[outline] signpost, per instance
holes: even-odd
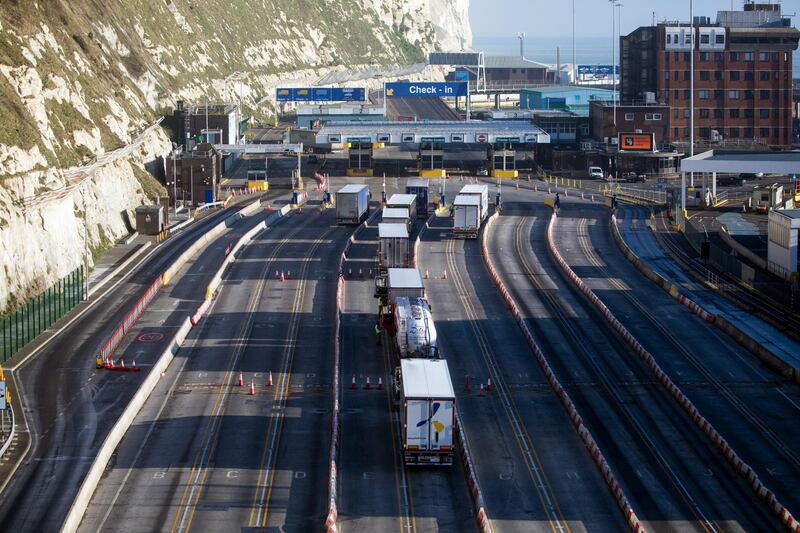
[[[643,152],[641,151],[651,152],[655,151],[654,134],[652,133],[619,133],[618,144],[619,151],[634,151]]]
[[[309,87],[307,88],[280,88],[276,89],[276,98],[278,102],[308,102],[319,101],[326,102],[343,101],[347,102],[352,101],[365,101],[366,88],[340,87]]]
[[[454,97],[467,96],[468,91],[466,82],[395,82],[385,84],[385,97]]]
[[[619,77],[619,66],[605,65],[578,65],[577,70],[578,79],[582,81],[599,80],[612,79],[612,72],[614,73],[614,77]]]

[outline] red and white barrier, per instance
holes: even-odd
[[[800,533],[800,525],[791,513],[777,499],[772,492],[762,483],[753,469],[740,458],[723,437],[696,408],[690,400],[662,369],[650,352],[635,338],[586,284],[574,272],[560,254],[554,243],[553,230],[556,220],[555,214],[553,214],[547,229],[548,246],[552,255],[561,268],[580,290],[600,311],[603,316],[647,365],[660,383],[687,413],[696,425],[718,449],[734,469],[747,483],[759,498],[763,500],[771,511],[793,532]]]
[[[567,411],[575,429],[589,451],[592,458],[602,475],[625,517],[631,530],[638,533],[646,530],[632,507],[588,428],[583,424],[582,419],[569,395],[560,383],[547,360],[545,355],[534,338],[516,304],[494,266],[488,252],[486,241],[492,224],[496,220],[497,214],[493,214],[489,219],[483,231],[481,242],[482,255],[487,268],[492,278],[510,309],[515,320],[522,332],[528,345],[548,380],[553,390]]]

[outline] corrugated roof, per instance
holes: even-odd
[[[519,56],[484,56],[484,64],[485,68],[511,68],[546,69],[549,67],[545,64],[523,58]]]
[[[452,384],[446,360],[414,359],[401,359],[400,363],[403,377],[403,391],[406,398],[455,398]]]

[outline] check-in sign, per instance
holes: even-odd
[[[463,82],[395,82],[386,84],[386,97],[446,97],[467,96],[467,83]]]

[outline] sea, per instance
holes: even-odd
[[[560,50],[561,64],[572,63],[573,52],[572,37],[526,37],[524,43],[524,54],[526,58],[548,64],[557,64],[557,50]],[[611,37],[575,37],[575,60],[578,65],[612,65],[612,42]],[[473,50],[482,51],[487,55],[519,55],[519,41],[514,34],[502,37],[485,37],[477,36],[473,38]],[[800,57],[796,53],[793,59],[793,79],[800,79]]]

